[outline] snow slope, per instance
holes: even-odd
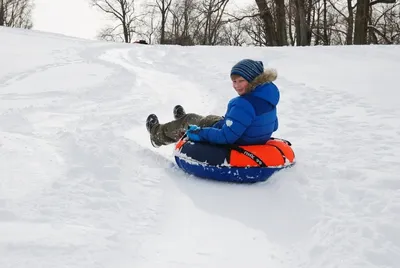
[[[400,46],[269,48],[148,46],[97,42],[40,32],[0,28],[0,268],[77,267],[84,268],[179,267],[370,268],[395,268],[400,264],[400,122],[398,76],[400,72]],[[172,119],[172,107],[180,102],[189,112],[223,114],[228,100],[236,95],[229,82],[229,72],[232,65],[241,58],[262,59],[267,66],[277,68],[279,73],[276,83],[281,88],[281,102],[279,106],[280,128],[275,136],[291,140],[297,157],[297,166],[274,175],[265,183],[250,185],[234,185],[201,180],[187,175],[175,167],[172,156],[172,145],[157,149],[151,147],[144,123],[148,113],[156,113],[162,122]]]

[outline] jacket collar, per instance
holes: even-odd
[[[255,89],[257,86],[274,81],[276,80],[277,76],[277,72],[275,69],[269,68],[267,69],[265,69],[263,73],[258,76],[251,82],[249,84],[247,88],[246,92],[249,92]]]

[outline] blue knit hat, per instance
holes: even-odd
[[[249,82],[251,82],[258,76],[263,73],[264,69],[263,63],[260,61],[256,61],[249,59],[243,59],[237,63],[233,66],[231,72],[231,76],[234,75],[238,75],[242,77]]]

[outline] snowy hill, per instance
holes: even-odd
[[[149,46],[96,42],[52,34],[21,30],[0,28],[0,268],[59,268],[205,267],[342,268],[396,268],[400,262],[400,118],[399,101],[400,46],[269,48]],[[228,78],[231,65],[243,58],[255,58],[278,70],[277,84],[281,90],[279,109],[280,128],[275,136],[291,140],[297,157],[297,166],[274,175],[265,183],[250,185],[234,185],[201,180],[187,175],[174,166],[171,146],[156,149],[151,146],[144,122],[149,113],[156,113],[162,122],[172,119],[172,109],[175,104],[182,104],[188,112],[224,114],[228,100],[236,95]]]

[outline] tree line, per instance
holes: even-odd
[[[138,38],[154,44],[201,45],[219,45],[240,46],[244,45],[267,46],[300,46],[325,45],[400,44],[400,0],[249,0],[248,6],[240,9],[228,8],[230,0],[85,0],[90,2],[93,7],[107,15],[114,21],[102,29],[98,35],[99,39],[110,41],[130,43]],[[0,26],[32,28],[31,13],[33,0],[0,0]]]
[[[33,6],[31,0],[0,0],[0,26],[12,27],[23,28],[31,29],[33,25],[31,18],[31,14]]]

